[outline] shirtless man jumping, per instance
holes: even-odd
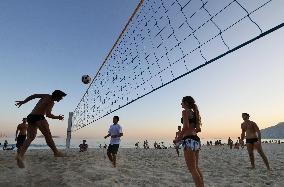
[[[63,92],[59,90],[55,90],[52,94],[53,95],[45,94],[35,94],[28,97],[23,101],[16,101],[15,105],[19,107],[23,104],[27,103],[31,100],[38,98],[40,99],[32,111],[27,117],[28,126],[27,131],[27,138],[19,150],[19,151],[16,157],[18,166],[23,169],[25,166],[23,161],[23,157],[26,151],[31,143],[35,138],[37,133],[37,128],[41,131],[45,138],[47,145],[51,148],[54,153],[55,158],[56,157],[60,157],[65,155],[59,151],[56,147],[51,134],[48,123],[44,116],[48,117],[49,118],[63,120],[65,116],[61,115],[56,116],[51,113],[55,101],[59,102],[61,100],[67,95]]]
[[[27,118],[23,118],[22,123],[17,126],[16,135],[15,141],[18,143],[16,143],[17,151],[19,154],[19,150],[20,148],[23,144],[26,139],[28,125],[27,122]]]
[[[244,121],[241,125],[242,132],[241,135],[241,140],[243,140],[246,135],[246,144],[249,155],[250,160],[252,168],[253,169],[255,168],[255,164],[254,153],[253,151],[254,149],[255,148],[262,158],[268,170],[270,170],[270,169],[267,157],[265,155],[262,149],[261,142],[261,134],[259,129],[256,123],[252,121],[249,120],[250,115],[247,113],[242,113],[242,117]]]

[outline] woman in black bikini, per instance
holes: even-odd
[[[196,186],[199,187],[203,187],[204,185],[203,176],[198,166],[199,152],[201,145],[200,139],[197,135],[198,132],[201,132],[201,119],[200,117],[198,108],[194,100],[191,96],[184,96],[181,104],[184,109],[182,112],[182,116],[181,121],[183,124],[182,132],[180,133],[180,137],[176,138],[173,143],[178,142],[182,139],[182,145],[184,148],[184,155],[187,166],[190,172],[191,173]]]

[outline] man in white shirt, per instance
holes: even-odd
[[[109,147],[108,145],[107,154],[109,159],[113,164],[114,167],[116,167],[116,155],[119,147],[120,141],[120,137],[123,136],[122,127],[118,124],[119,118],[118,116],[114,116],[113,119],[113,125],[111,125],[108,131],[108,134],[104,137],[105,139],[109,137],[109,136],[111,137]]]

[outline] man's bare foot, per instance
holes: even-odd
[[[18,155],[16,155],[17,164],[19,168],[25,168],[24,161],[23,163],[23,158]]]
[[[54,157],[66,157],[66,154],[63,153],[59,151],[56,153],[54,153]]]

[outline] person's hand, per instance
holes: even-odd
[[[22,104],[26,103],[23,101],[14,101],[16,102],[15,105],[16,106],[18,106],[18,109]]]
[[[17,141],[17,137],[16,136],[15,141]]]
[[[59,115],[58,118],[60,120],[64,120],[64,115]]]

